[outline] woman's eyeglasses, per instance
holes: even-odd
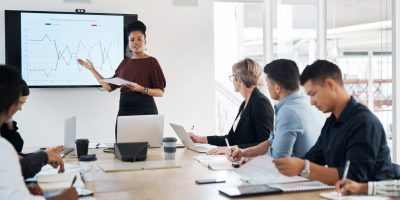
[[[229,78],[229,80],[233,82],[235,79],[236,75],[230,75]]]

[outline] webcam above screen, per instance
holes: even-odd
[[[15,67],[20,71],[23,78],[27,83],[29,87],[99,87],[98,83],[89,70],[78,64],[77,59],[91,60],[98,71],[105,77],[111,77],[122,60],[124,59],[128,41],[125,26],[130,23],[137,20],[137,14],[119,14],[72,12],[23,11],[5,10],[6,64]]]

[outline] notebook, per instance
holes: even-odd
[[[225,155],[200,155],[192,157],[203,165],[207,167],[212,170],[218,171],[219,170],[231,170],[236,169],[232,167],[232,163],[227,159]]]
[[[219,192],[231,197],[240,196],[256,195],[263,194],[277,194],[289,192],[299,192],[312,191],[329,189],[333,189],[335,186],[330,186],[325,184],[318,181],[308,181],[304,182],[300,182],[288,183],[279,184],[259,185],[248,185],[236,187],[226,187],[219,189]]]
[[[357,195],[341,196],[339,199],[339,196],[337,192],[329,192],[325,193],[320,193],[320,196],[327,199],[336,200],[372,200],[388,200],[392,198],[380,196],[371,196],[361,195]]]

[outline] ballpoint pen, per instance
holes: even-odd
[[[77,178],[77,176],[75,175],[71,184],[71,186],[72,188]]]
[[[347,160],[346,163],[342,179],[341,181],[343,182],[347,177],[348,172],[350,165],[350,160]],[[341,198],[341,191],[339,191],[338,196],[340,200]]]
[[[229,153],[229,155],[230,157],[232,153],[231,150],[228,139],[226,137],[225,140]]]

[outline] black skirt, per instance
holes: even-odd
[[[135,92],[121,92],[120,94],[120,98],[118,116],[139,115],[157,115],[158,111],[153,97],[148,95]]]

